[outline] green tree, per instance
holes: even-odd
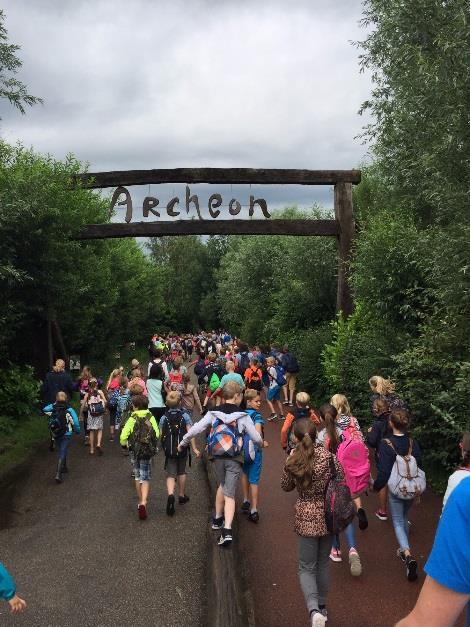
[[[22,65],[22,61],[18,58],[17,53],[21,48],[17,45],[8,43],[8,35],[4,24],[5,18],[4,12],[0,8],[0,98],[6,99],[23,114],[25,114],[25,106],[31,106],[43,102],[43,100],[28,93],[27,86],[15,77]]]

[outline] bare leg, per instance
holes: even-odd
[[[282,390],[285,402],[288,402],[288,387],[286,383],[283,387],[282,385]]]
[[[93,454],[94,452],[95,435],[95,431],[94,430],[90,430],[89,434],[90,442],[90,453]]]
[[[216,518],[220,518],[224,516],[224,504],[225,502],[224,497],[223,490],[222,486],[219,486],[217,490],[215,502],[215,516]]]
[[[356,497],[353,499],[356,509],[357,510],[361,508],[362,508],[362,504],[361,497]]]
[[[139,480],[136,480],[135,483],[136,491],[138,499],[139,505],[142,501],[142,496],[141,489],[141,485]]]
[[[102,441],[103,430],[101,429],[100,428],[97,432],[97,447],[101,447]]]
[[[174,494],[175,486],[175,478],[171,477],[167,477],[166,481],[167,491],[167,492],[169,496]]]
[[[150,485],[148,481],[143,481],[141,485],[141,494],[140,499],[141,499],[139,504],[146,505],[147,505],[148,498]]]
[[[244,473],[242,473],[241,478],[241,482],[243,494],[243,500],[248,502],[249,498],[249,487],[247,475]]]
[[[224,507],[224,517],[225,521],[224,524],[224,528],[231,529],[232,524],[235,513],[235,499],[231,497],[225,496],[224,498],[225,502]]]
[[[276,405],[278,409],[278,414],[282,416],[283,414],[283,408],[281,403],[280,400],[277,400],[276,403]]]
[[[178,492],[181,497],[185,496],[185,488],[187,475],[183,474],[178,476]]]
[[[258,498],[258,485],[252,484],[250,484],[251,502],[250,500],[252,510],[257,510]]]
[[[388,511],[387,508],[387,499],[388,487],[386,486],[380,490],[379,493],[379,507],[381,511],[385,513]]]
[[[274,407],[273,403],[269,400],[267,400],[268,407],[269,407],[272,414],[276,413]]]

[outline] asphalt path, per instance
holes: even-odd
[[[164,458],[161,453],[155,459],[147,521],[138,521],[137,501],[128,457],[124,457],[118,442],[111,443],[104,439],[104,456],[91,456],[81,437],[75,436],[68,455],[70,471],[60,486],[53,481],[56,455],[44,450],[33,456],[28,473],[18,483],[17,494],[10,508],[7,526],[0,530],[0,558],[14,575],[20,596],[26,599],[29,607],[22,615],[10,616],[7,603],[0,603],[0,626],[5,627],[16,626],[39,627],[147,627],[155,625],[167,627],[199,626],[205,623],[207,528],[210,514],[206,474],[201,461],[194,459],[188,475],[187,493],[191,500],[183,506],[176,505],[176,514],[172,519],[165,514]]]
[[[397,545],[390,519],[384,523],[373,516],[378,504],[374,494],[364,497],[364,506],[368,514],[369,528],[362,532],[356,527],[357,546],[363,565],[363,574],[359,577],[350,576],[345,538],[341,537],[346,559],[341,563],[330,562],[331,585],[328,601],[329,625],[336,627],[390,627],[407,614],[413,607],[424,579],[423,567],[431,549],[442,506],[442,499],[429,490],[423,496],[420,504],[414,504],[410,512],[411,529],[410,540],[412,552],[419,564],[419,579],[411,584],[406,579],[403,565],[396,556]],[[280,481],[285,455],[280,446],[281,422],[265,424],[265,435],[270,447],[264,450],[259,504],[260,522],[256,525],[240,514],[240,543],[248,560],[249,582],[253,598],[257,627],[305,627],[309,624],[307,611],[297,576],[297,537],[293,530],[295,493],[285,493],[280,488]],[[463,616],[457,626],[464,627]]]

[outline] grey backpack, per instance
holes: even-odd
[[[412,445],[413,443],[410,437],[409,449],[407,455],[402,455],[398,454],[392,442],[388,439],[383,440],[396,452],[396,458],[388,483],[388,487],[390,492],[397,497],[406,500],[410,500],[422,494],[426,488],[426,477],[424,471],[418,468],[417,462],[415,458],[412,454]]]

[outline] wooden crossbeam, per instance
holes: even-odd
[[[361,172],[357,170],[317,170],[295,169],[264,169],[242,168],[178,168],[174,169],[162,169],[95,172],[80,174],[75,177],[86,188],[101,188],[150,184],[177,183],[196,184],[200,183],[219,184],[289,184],[312,185],[334,185],[338,183],[347,183],[358,184],[361,179]]]
[[[134,237],[155,237],[167,235],[259,235],[331,236],[340,236],[340,224],[335,220],[289,220],[283,219],[257,220],[234,219],[209,221],[203,220],[179,220],[171,222],[166,221],[94,224],[85,226],[75,238],[83,240],[88,239]]]

